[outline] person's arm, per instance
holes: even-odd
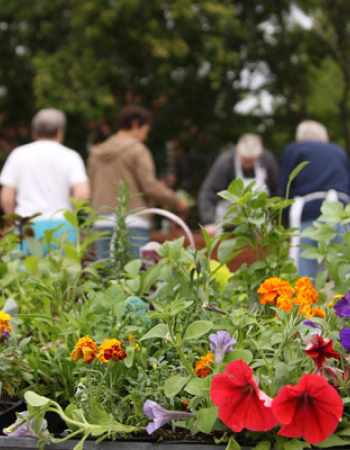
[[[228,171],[233,172],[233,158],[229,158],[227,153],[224,153],[217,158],[214,164],[211,168],[200,189],[198,200],[198,205],[200,218],[203,225],[213,224],[215,222],[216,208],[219,198],[217,194],[221,191],[227,189],[229,182],[227,175]]]
[[[185,203],[178,198],[175,192],[168,188],[163,183],[156,179],[154,163],[151,155],[149,151],[146,147],[144,147],[137,152],[135,164],[135,176],[142,192],[146,197],[165,207],[170,207],[180,212],[184,212],[187,208]]]
[[[74,159],[69,167],[70,171],[69,176],[69,181],[71,188],[71,193],[72,197],[78,200],[89,200],[90,196],[90,187],[88,179],[83,161],[79,155],[76,152],[74,155]]]
[[[72,186],[72,194],[73,198],[80,200],[89,200],[90,198],[90,190],[89,183],[87,182],[83,182],[81,183],[77,183]]]
[[[5,214],[11,214],[15,212],[16,202],[16,189],[15,187],[7,186],[3,186],[1,190],[1,206]]]

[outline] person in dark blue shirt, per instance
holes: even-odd
[[[281,195],[285,195],[289,176],[294,168],[304,161],[310,162],[296,178],[292,184],[290,196],[292,198],[318,192],[326,192],[331,190],[350,195],[350,163],[347,155],[343,149],[336,145],[329,142],[328,134],[326,128],[318,122],[312,121],[304,121],[298,126],[296,134],[296,142],[291,144],[286,147],[282,156],[280,186],[279,190]],[[319,217],[322,200],[315,200],[305,204],[302,215],[301,222],[301,230],[311,226],[313,222]],[[301,258],[299,255],[298,268],[301,275],[315,277],[318,270],[318,266],[317,261]],[[302,243],[307,241],[302,238]]]

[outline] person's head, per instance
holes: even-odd
[[[253,168],[256,162],[261,156],[263,152],[263,145],[260,136],[253,134],[243,134],[240,138],[236,146],[236,151],[240,159],[241,164],[243,168],[248,170]]]
[[[48,109],[43,109],[37,112],[33,118],[31,126],[33,139],[37,140],[42,139],[56,140],[57,142],[63,142],[66,123],[66,119],[65,115],[62,111],[52,108],[46,108]]]
[[[126,131],[139,141],[143,142],[147,139],[151,126],[151,113],[147,110],[139,106],[128,106],[122,109],[120,113],[118,123],[120,131]]]
[[[297,128],[296,133],[296,142],[309,141],[313,141],[326,143],[330,141],[329,140],[327,129],[321,123],[311,120],[307,120],[300,123]]]

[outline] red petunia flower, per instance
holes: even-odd
[[[312,444],[318,444],[334,433],[341,418],[343,413],[343,402],[336,389],[332,387],[324,377],[314,374],[307,374],[302,377],[297,385],[287,385],[281,388],[277,396],[273,401],[272,406],[273,413],[282,426],[278,434],[282,436],[293,438],[302,438]]]
[[[223,373],[215,375],[212,380],[210,393],[211,399],[218,408],[219,417],[223,423],[235,432],[239,432],[244,428],[253,431],[267,431],[273,428],[277,423],[272,413],[271,404],[272,400],[263,392],[259,388],[253,377],[253,371],[243,360],[237,360],[227,365]]]
[[[312,337],[310,344],[306,347],[305,352],[310,358],[312,358],[318,369],[322,368],[327,358],[331,358],[340,359],[340,354],[336,352],[333,348],[333,341],[330,339],[325,339],[321,336],[315,333]]]

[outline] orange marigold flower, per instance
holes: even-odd
[[[277,308],[281,309],[286,312],[289,313],[292,309],[294,304],[292,299],[290,297],[284,296],[280,296],[277,300],[276,304]]]
[[[97,346],[95,341],[89,336],[86,336],[79,339],[74,348],[71,354],[72,361],[76,361],[80,359],[83,359],[85,363],[91,363],[95,359],[97,351]]]
[[[106,339],[100,346],[98,350],[97,358],[100,362],[105,363],[111,360],[118,361],[125,359],[127,357],[127,353],[124,349],[122,344],[120,340],[116,339]]]
[[[12,329],[10,322],[10,320],[13,318],[9,314],[3,311],[0,311],[0,338],[5,338],[9,336]]]
[[[212,352],[208,352],[207,354],[202,357],[196,362],[195,367],[195,374],[200,378],[204,378],[208,376],[212,371],[211,367],[214,360],[214,355]]]
[[[295,286],[296,296],[295,303],[299,305],[310,304],[315,304],[318,299],[318,293],[313,284],[310,278],[306,277],[302,277],[298,279]]]
[[[259,298],[261,304],[269,304],[274,305],[279,297],[291,298],[294,291],[292,287],[289,282],[277,277],[271,277],[266,280],[262,283],[258,289]]]
[[[314,307],[313,310],[313,316],[316,317],[321,318],[325,318],[326,316],[325,310],[323,308],[319,307]]]

